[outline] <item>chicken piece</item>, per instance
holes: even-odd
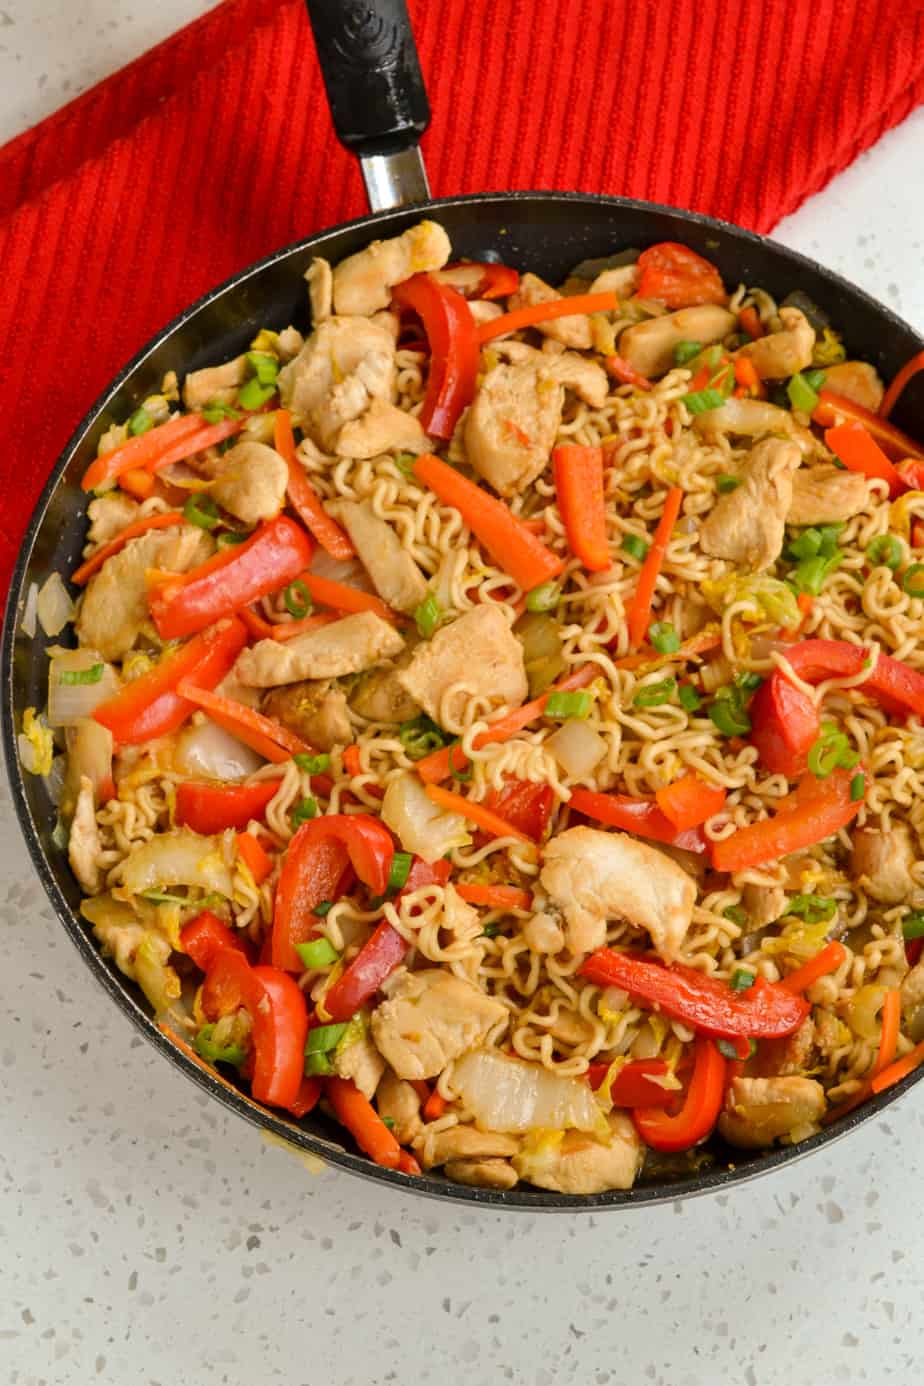
[[[477,326],[493,320],[503,315],[504,309],[500,304],[489,300],[469,300],[469,309]]]
[[[198,410],[214,402],[233,404],[236,398],[238,388],[246,382],[248,368],[245,354],[221,365],[202,369],[188,374],[183,385],[183,402],[187,410],[193,411]]]
[[[403,649],[403,639],[391,625],[373,612],[362,612],[310,631],[287,642],[265,639],[240,654],[235,669],[236,676],[242,683],[256,687],[273,687],[307,680],[330,679],[364,671],[383,659],[394,657]]]
[[[734,1079],[726,1095],[725,1109],[719,1119],[718,1126],[720,1134],[729,1144],[742,1149],[758,1149],[770,1147],[781,1137],[805,1138],[818,1124],[826,1109],[825,1092],[820,1082],[797,1076],[754,1078],[738,1076]]]
[[[151,531],[130,540],[122,550],[108,559],[89,581],[77,618],[76,627],[79,644],[94,647],[107,662],[118,659],[130,650],[142,629],[149,620],[146,573],[153,568],[172,573],[186,572],[205,561],[213,551],[213,544],[206,532],[196,526],[178,525]]]
[[[726,309],[716,305],[702,305],[683,309],[638,323],[626,328],[619,337],[619,354],[635,369],[650,380],[664,375],[674,367],[674,349],[680,342],[695,341],[705,346],[720,341],[735,329],[736,318]]]
[[[305,340],[301,332],[290,324],[277,335],[276,349],[281,363],[286,364],[297,356],[305,344]]]
[[[565,351],[554,354],[544,350],[540,351],[524,342],[511,340],[492,343],[491,348],[493,354],[512,364],[528,362],[537,368],[545,376],[564,386],[593,408],[598,409],[604,407],[609,391],[609,382],[605,370],[595,362],[572,351]]]
[[[868,827],[857,830],[853,833],[850,875],[875,900],[883,904],[896,905],[906,901],[915,887],[911,873],[918,856],[911,832],[907,826],[899,823],[886,830]]]
[[[483,378],[464,424],[464,441],[467,458],[476,471],[503,497],[514,496],[531,484],[545,468],[556,437],[564,403],[564,389],[545,365],[526,361],[516,364],[494,366]]]
[[[351,1079],[364,1097],[371,1101],[375,1094],[386,1067],[383,1059],[368,1035],[363,1034],[345,1046],[339,1045],[333,1054],[333,1065],[335,1073],[342,1078]]]
[[[720,497],[699,530],[700,548],[707,554],[725,559],[753,573],[760,572],[776,561],[783,548],[786,520],[792,502],[794,474],[802,462],[798,446],[787,440],[773,438],[762,441],[753,448],[739,474],[741,484],[734,490]]]
[[[734,355],[750,359],[760,379],[785,379],[810,366],[816,339],[815,331],[802,312],[794,307],[781,307],[779,314],[784,329],[760,338],[739,349]]]
[[[364,416],[373,401],[379,400],[394,408],[389,402],[395,377],[394,354],[383,351],[371,351],[361,359],[352,373],[334,386],[312,413],[309,423],[314,435],[324,449],[334,453],[338,447],[338,441],[345,427]]]
[[[394,363],[395,339],[388,327],[377,321],[362,317],[335,316],[322,321],[310,335],[298,356],[280,371],[278,379],[281,400],[285,407],[291,410],[296,421],[312,427],[315,414],[336,386],[346,381],[366,358],[383,356],[391,363],[387,384],[387,398],[392,399],[395,393],[396,368]],[[370,381],[376,378],[373,372],[369,377]]]
[[[749,925],[753,928],[761,928],[781,917],[785,909],[787,898],[785,890],[780,886],[768,886],[747,884],[742,893],[742,904],[747,914]]]
[[[633,263],[604,270],[596,276],[587,291],[591,293],[606,292],[615,292],[621,302],[633,296],[637,291],[640,275],[637,263]]]
[[[71,868],[85,894],[94,895],[100,890],[102,882],[100,862],[102,847],[96,816],[96,808],[92,782],[85,774],[81,779],[68,841],[68,855]]]
[[[115,490],[90,501],[87,512],[90,524],[87,536],[88,545],[95,547],[109,542],[124,530],[138,515],[140,505],[122,491]]]
[[[305,275],[308,287],[312,319],[312,325],[316,327],[332,315],[333,291],[333,275],[330,263],[322,257],[313,258]]]
[[[333,270],[333,300],[336,313],[368,316],[389,306],[391,288],[417,272],[440,270],[448,261],[451,251],[449,238],[441,226],[429,220],[423,220],[400,236],[382,241],[374,241],[365,249],[342,260]]]
[[[284,507],[288,477],[287,463],[273,448],[258,442],[243,441],[221,456],[210,495],[223,509],[251,527],[277,516]]]
[[[536,324],[536,330],[543,335],[568,347],[580,350],[589,350],[592,345],[590,318],[585,314],[577,314]],[[521,276],[517,291],[509,297],[509,310],[514,311],[519,308],[561,299],[563,295],[536,275],[528,272]]]
[[[426,599],[428,589],[426,578],[389,523],[376,514],[371,501],[365,500],[359,502],[345,500],[328,504],[327,509],[345,528],[360,559],[371,577],[378,594],[394,609],[410,614]]]
[[[901,1006],[904,1016],[910,1019],[924,1004],[924,961],[920,961],[910,970],[902,981],[900,990]]]
[[[514,1187],[518,1181],[518,1177],[510,1162],[500,1159],[474,1159],[454,1161],[447,1163],[444,1171],[447,1177],[455,1181],[466,1185],[504,1190],[508,1190]]]
[[[786,520],[790,525],[802,526],[831,523],[849,520],[867,505],[869,498],[869,482],[864,474],[838,468],[832,464],[823,464],[802,468],[793,476],[792,498]]]
[[[815,1045],[815,1022],[809,1014],[794,1033],[786,1037],[762,1041],[752,1062],[755,1076],[767,1077],[801,1075],[811,1068]]]
[[[558,835],[547,844],[539,881],[563,914],[567,925],[567,943],[572,955],[582,955],[605,945],[607,920],[621,917],[648,932],[659,955],[670,963],[677,955],[691,922],[697,887],[684,870],[658,850],[621,832],[608,832],[578,826]]]
[[[520,1178],[538,1187],[569,1194],[587,1195],[614,1189],[627,1189],[632,1187],[642,1162],[644,1148],[630,1117],[622,1111],[614,1111],[608,1116],[609,1142],[605,1144],[582,1132],[574,1131],[543,1133],[532,1139],[528,1138],[521,1152],[512,1159],[513,1166]]]
[[[522,935],[529,948],[535,953],[555,955],[565,947],[565,934],[558,920],[551,913],[539,912],[523,923],[521,930]]]
[[[878,413],[884,394],[884,386],[875,367],[868,363],[857,361],[847,361],[825,368],[825,388],[853,401],[873,413]]]
[[[517,1138],[507,1134],[482,1130],[473,1125],[460,1124],[437,1132],[429,1132],[425,1129],[415,1143],[415,1148],[425,1169],[433,1168],[451,1161],[499,1159],[510,1158],[518,1153],[520,1144]]]
[[[317,681],[304,681],[273,689],[263,697],[262,711],[267,715],[280,722],[318,750],[328,752],[336,746],[345,746],[354,739],[344,691],[330,680]]]
[[[389,990],[387,997],[373,1013],[371,1023],[375,1044],[399,1078],[414,1080],[436,1076],[455,1058],[480,1044],[492,1028],[507,1015],[506,1007],[471,984],[441,969],[435,968],[403,973]]]
[[[419,453],[427,451],[431,446],[430,439],[417,418],[384,399],[373,398],[362,416],[344,425],[337,438],[335,451],[339,456],[352,459],[367,459],[386,453],[400,451]]]
[[[391,724],[398,724],[411,720],[421,713],[420,705],[409,695],[400,682],[400,673],[409,663],[413,655],[413,648],[409,646],[398,658],[393,665],[369,671],[359,680],[349,696],[350,707],[361,716],[369,720]]]
[[[423,1125],[420,1114],[421,1102],[417,1092],[411,1083],[397,1077],[387,1066],[376,1089],[376,1108],[383,1120],[392,1122],[393,1133],[400,1145],[410,1145],[422,1131]]]
[[[473,696],[489,700],[494,705],[519,706],[527,698],[528,684],[524,664],[522,645],[513,633],[503,613],[495,603],[482,603],[437,631],[430,641],[418,645],[407,669],[399,673],[399,681],[408,694],[439,724],[444,716],[447,724],[457,720],[465,703]],[[451,698],[449,708],[444,707],[445,696],[455,684],[465,684],[464,688]]]

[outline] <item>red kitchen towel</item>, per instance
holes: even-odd
[[[302,0],[229,0],[0,151],[0,590],[5,591],[16,548],[39,490],[73,428],[107,382],[148,337],[201,292],[273,249],[363,211],[359,173],[333,135]],[[409,0],[434,115],[424,148],[435,195],[491,189],[567,188],[625,194],[707,212],[765,232],[924,100],[924,11],[919,0],[900,6],[880,0],[696,0]]]

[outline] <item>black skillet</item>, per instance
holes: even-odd
[[[266,1111],[198,1067],[157,1031],[144,997],[99,952],[78,912],[80,893],[63,852],[51,839],[57,815],[41,779],[20,773],[15,735],[25,707],[46,705],[47,663],[44,638],[26,639],[19,627],[27,591],[56,571],[66,574],[78,565],[85,534],[85,498],[78,481],[96,453],[98,439],[112,421],[125,419],[171,368],[180,373],[224,360],[244,350],[260,327],[308,326],[303,273],[314,255],[336,262],[378,237],[394,236],[418,221],[424,211],[446,227],[456,258],[497,259],[559,283],[577,262],[665,240],[682,241],[718,265],[727,284],[760,285],[779,298],[797,287],[808,293],[843,333],[850,352],[874,362],[887,380],[924,342],[908,325],[857,288],[797,253],[733,226],[674,209],[621,198],[562,192],[495,193],[431,201],[416,142],[429,121],[429,109],[403,0],[307,0],[338,135],[359,158],[374,213],[279,251],[207,295],[162,331],[130,362],[81,423],[50,476],[20,550],[7,605],[2,647],[3,735],[12,793],[30,856],[65,929],[112,999],[160,1052],[207,1092],[250,1121],[345,1170],[397,1187],[467,1203],[509,1208],[580,1210],[650,1204],[731,1186],[823,1147],[868,1119],[914,1084],[924,1070],[797,1147],[756,1155],[711,1145],[695,1168],[653,1170],[631,1190],[577,1198],[520,1187],[508,1193],[464,1187],[434,1175],[413,1179],[376,1167],[343,1142],[343,1131],[317,1112],[297,1123]],[[924,385],[908,389],[896,421],[913,435],[924,436]]]

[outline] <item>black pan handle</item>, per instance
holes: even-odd
[[[359,158],[372,210],[429,199],[429,191],[418,143],[430,120],[430,109],[405,0],[306,0],[333,122],[340,141]]]

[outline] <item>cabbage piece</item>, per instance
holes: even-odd
[[[231,898],[233,894],[232,873],[224,858],[222,836],[202,836],[187,828],[157,835],[134,850],[121,866],[121,895],[130,896],[149,890],[181,885],[196,887]]]
[[[553,1073],[538,1064],[507,1057],[495,1051],[481,1049],[471,1052],[457,1061],[453,1071],[453,1085],[463,1106],[483,1129],[512,1134],[525,1133],[536,1129],[561,1130],[572,1128],[596,1134],[606,1141],[609,1127],[587,1081]]]
[[[93,925],[93,932],[101,944],[104,955],[113,957],[120,971],[138,984],[158,1015],[167,1010],[180,997],[181,987],[176,971],[169,965],[172,950],[169,940],[152,928],[146,928],[129,905],[106,894],[83,900],[80,913]]]
[[[700,585],[700,590],[707,603],[719,614],[730,605],[740,602],[747,602],[751,610],[741,612],[742,619],[758,622],[768,619],[786,629],[797,628],[802,619],[796,595],[788,585],[779,579],[762,575],[738,575],[733,573],[716,580],[704,580]]]
[[[381,806],[381,819],[398,837],[404,850],[418,855],[429,864],[438,860],[454,848],[468,845],[472,841],[464,817],[459,814],[442,810],[429,799],[419,778],[413,772],[404,772],[390,781]]]
[[[18,737],[18,747],[22,768],[28,773],[45,776],[50,775],[54,751],[53,734],[34,707],[29,707],[23,712],[22,729]]]
[[[181,773],[196,778],[208,778],[228,782],[241,782],[265,764],[264,758],[216,723],[206,720],[200,724],[187,726],[179,736],[174,753],[174,764]]]

